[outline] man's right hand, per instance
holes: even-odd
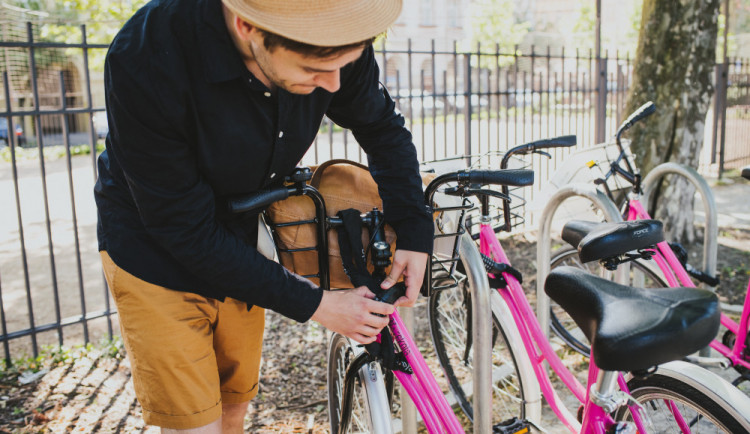
[[[311,318],[330,330],[348,337],[362,344],[367,344],[374,341],[381,330],[389,324],[388,316],[394,312],[395,307],[389,304],[380,302],[374,300],[375,295],[365,286],[349,290],[323,291],[323,296],[317,309]]]

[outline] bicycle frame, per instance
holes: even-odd
[[[589,387],[596,382],[600,371],[592,359],[589,365],[587,388],[585,388],[563,364],[544,335],[539,324],[518,280],[509,273],[502,273],[507,283],[507,288],[497,288],[509,308],[522,339],[528,356],[546,401],[563,424],[574,433],[603,433],[616,423],[609,414],[589,399]],[[564,406],[554,389],[544,366],[545,360],[566,386],[584,406],[583,424],[579,423]],[[498,262],[510,264],[508,259],[492,228],[489,224],[482,223],[480,227],[480,252]],[[634,422],[639,432],[645,433],[644,424],[637,407],[630,407]],[[618,384],[622,391],[629,393],[623,375],[618,375]]]
[[[750,326],[750,283],[749,281],[741,317],[739,324],[721,312],[721,324],[737,337],[732,349],[715,338],[709,346],[728,359],[734,365],[739,365],[750,370],[750,361],[745,355],[747,343],[745,338],[748,334],[748,330]],[[674,287],[682,286],[687,287],[696,287],[689,275],[666,241],[657,244],[656,254],[653,258],[666,279],[669,286]],[[651,218],[635,194],[628,200],[627,220],[651,219]]]
[[[394,312],[390,317],[389,326],[394,339],[409,363],[414,373],[410,374],[399,371],[393,372],[415,405],[425,424],[429,433],[465,433],[461,425],[440,389],[432,373],[428,367],[422,355],[398,313]]]

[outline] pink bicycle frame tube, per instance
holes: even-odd
[[[410,384],[405,389],[416,405],[418,401],[431,405],[442,428],[431,432],[465,433],[463,429],[444,396],[418,348],[411,337],[398,313],[394,312],[390,317],[390,327],[395,340],[414,372],[413,376],[396,371],[397,377],[402,384]],[[420,411],[425,422],[432,412],[424,413]]]
[[[564,365],[547,341],[529,304],[518,281],[511,275],[507,273],[502,274],[508,284],[507,288],[500,292],[512,314],[533,367],[545,399],[558,417],[573,433],[577,431],[577,422],[569,420],[563,411],[561,402],[550,381],[543,364],[546,359],[554,371],[582,404],[585,399],[585,388],[581,384]],[[484,254],[501,263],[509,263],[508,259],[489,225],[481,225],[480,232],[480,251]],[[542,354],[537,351],[537,346]]]
[[[670,287],[682,286],[687,287],[695,287],[687,272],[665,240],[657,244],[659,252],[654,258],[658,266],[662,271]],[[732,349],[715,339],[711,342],[709,346],[731,360],[734,364],[738,364],[750,369],[750,362],[743,357],[745,345],[745,338],[737,338]],[[747,292],[740,325],[723,313],[721,315],[721,324],[739,337],[747,336],[749,324],[748,319],[750,312],[750,296]],[[638,199],[630,199],[628,210],[628,220],[649,219],[651,218]],[[750,291],[750,283],[747,290]],[[679,281],[674,278],[675,274]]]

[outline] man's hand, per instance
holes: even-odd
[[[353,339],[362,344],[367,344],[373,342],[381,330],[389,324],[388,316],[394,312],[395,308],[391,305],[373,300],[374,294],[364,286],[350,290],[323,291],[323,296],[317,309],[311,318],[333,332],[339,333]]]
[[[394,285],[403,274],[404,280],[407,287],[406,296],[401,297],[395,302],[395,306],[404,306],[409,307],[413,306],[417,299],[424,277],[428,256],[426,253],[404,250],[396,250],[393,261],[393,265],[389,274],[381,285],[381,289],[387,289]]]

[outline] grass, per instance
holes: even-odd
[[[16,161],[35,160],[39,158],[39,150],[35,147],[15,147],[15,157]],[[55,146],[44,146],[43,151],[45,160],[56,160],[66,157],[65,145],[57,145]],[[75,145],[70,147],[70,152],[71,156],[84,155],[89,155],[92,148],[88,145]],[[11,162],[11,148],[5,147],[0,150],[0,159],[6,162]],[[104,142],[100,140],[96,146],[97,153],[104,151]]]
[[[25,372],[35,373],[62,365],[70,364],[95,352],[101,357],[118,359],[122,359],[125,355],[122,340],[118,335],[111,339],[104,339],[97,345],[90,343],[77,345],[70,347],[51,345],[42,347],[37,356],[21,356],[11,361],[5,360],[0,361],[0,382],[13,381]]]

